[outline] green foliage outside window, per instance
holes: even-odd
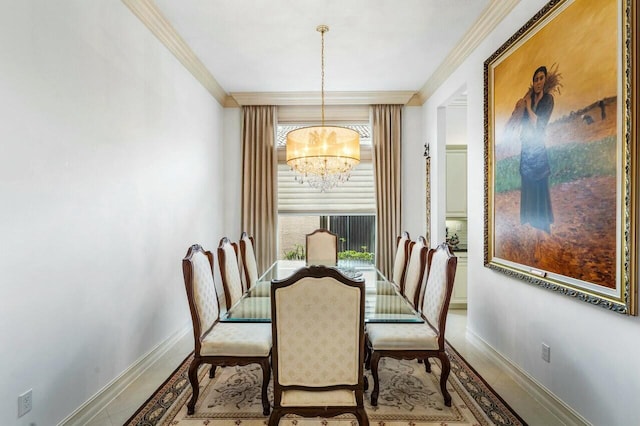
[[[284,259],[289,260],[304,260],[305,258],[305,250],[303,246],[299,244],[295,244],[294,248],[292,250],[286,251],[284,253]]]
[[[367,246],[362,246],[361,251],[351,250],[345,250],[338,252],[338,260],[354,260],[367,262],[372,263],[374,259],[374,253],[367,251]],[[284,259],[289,260],[305,260],[305,250],[303,246],[299,244],[296,244],[293,249],[284,252]]]
[[[374,259],[374,253],[366,251],[367,247],[362,245],[361,251],[349,250],[338,252],[338,260],[354,260],[363,261],[367,262],[372,263]]]

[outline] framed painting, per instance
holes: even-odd
[[[525,281],[623,314],[637,315],[637,211],[638,37],[638,13],[636,0],[552,0],[485,61],[485,266]]]

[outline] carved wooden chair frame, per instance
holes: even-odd
[[[395,255],[396,257],[400,248],[401,239],[406,238],[403,245],[404,257],[404,261],[402,267],[402,272],[400,275],[400,282],[395,283],[403,294],[404,288],[404,283],[406,271],[410,254],[411,244],[412,243],[410,235],[407,231],[403,231],[401,235],[396,238],[396,251]],[[392,277],[395,276],[395,271],[392,271]],[[395,267],[395,257],[394,258],[394,269]],[[393,282],[393,278],[391,281]]]
[[[244,286],[244,291],[248,291],[254,283],[250,282],[250,277],[248,268],[246,260],[247,246],[245,238],[250,240],[253,252],[254,260],[256,260],[256,269],[257,267],[257,260],[255,256],[255,240],[253,236],[248,236],[246,232],[243,231],[240,238],[239,242],[239,246],[242,259],[242,263],[244,272],[245,279]],[[260,275],[259,269],[257,275]]]
[[[223,286],[226,306],[226,310],[230,309],[232,305],[235,301],[231,301],[231,283],[227,280],[226,259],[225,247],[229,245],[233,248],[235,255],[235,264],[238,265],[238,246],[235,242],[231,242],[227,237],[223,237],[220,241],[217,251],[219,267]],[[240,291],[242,295],[245,291],[245,290],[242,284],[241,276],[239,276]],[[238,271],[240,273],[239,268]]]
[[[272,364],[274,379],[274,407],[267,426],[277,426],[281,417],[289,413],[307,417],[334,417],[341,414],[348,413],[354,414],[361,426],[368,426],[369,422],[364,406],[364,391],[368,386],[363,371],[365,347],[364,326],[364,312],[365,290],[363,281],[355,281],[343,275],[334,268],[322,266],[310,266],[299,270],[289,278],[282,280],[274,280],[271,285],[272,333],[273,342],[272,357]],[[320,278],[331,277],[347,286],[360,288],[360,303],[359,320],[360,324],[359,343],[358,379],[356,384],[343,384],[321,387],[312,387],[301,385],[282,385],[279,381],[279,361],[277,324],[278,318],[276,293],[281,289],[293,285],[302,279],[307,277]],[[283,392],[291,390],[316,391],[320,392],[336,390],[349,390],[355,393],[356,404],[352,406],[337,405],[333,406],[281,406]]]
[[[270,407],[267,391],[271,375],[270,354],[264,357],[255,357],[209,356],[201,355],[201,340],[220,322],[218,317],[209,329],[202,333],[200,323],[200,316],[196,307],[194,299],[192,258],[194,254],[200,252],[205,254],[208,259],[213,278],[213,254],[209,251],[205,251],[200,245],[196,244],[190,247],[185,257],[182,261],[183,273],[188,301],[192,320],[195,345],[194,352],[194,357],[187,372],[192,389],[192,395],[187,405],[187,414],[190,415],[194,413],[196,403],[199,396],[198,368],[203,363],[212,365],[208,377],[214,378],[217,366],[242,366],[255,363],[261,366],[263,374],[262,390],[261,395],[264,415],[269,415]],[[218,299],[216,295],[216,301],[218,305],[218,313],[220,308]]]
[[[446,274],[447,280],[445,297],[443,307],[440,312],[438,320],[438,328],[434,327],[427,319],[423,312],[421,315],[427,325],[433,329],[437,335],[438,349],[432,350],[373,350],[371,343],[367,338],[367,359],[366,368],[370,368],[374,381],[374,386],[371,395],[371,404],[376,407],[379,394],[379,387],[378,366],[379,362],[382,357],[388,357],[396,359],[415,359],[423,361],[427,372],[431,372],[431,367],[428,359],[434,357],[438,358],[441,362],[442,368],[440,379],[440,387],[444,400],[445,406],[451,406],[451,396],[446,387],[447,380],[450,373],[450,362],[448,356],[445,351],[445,331],[447,315],[449,305],[453,288],[457,263],[457,259],[451,252],[447,244],[443,243],[436,248],[429,250],[428,259],[428,273],[430,274],[432,270],[432,259],[437,250],[446,250],[447,257]],[[422,297],[426,297],[425,296],[423,290]],[[414,324],[408,325],[406,326],[414,326]],[[421,326],[416,323],[415,326]]]

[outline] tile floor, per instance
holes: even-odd
[[[512,379],[508,374],[500,370],[497,365],[466,339],[466,310],[450,310],[447,322],[447,339],[451,344],[484,378],[521,417],[531,426],[549,426],[562,425],[563,423],[541,405]],[[144,373],[122,393],[103,409],[87,426],[120,426],[133,414],[164,381],[190,352],[193,348],[192,335],[188,334],[170,350],[151,368]]]

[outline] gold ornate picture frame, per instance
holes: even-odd
[[[623,314],[637,315],[637,222],[638,178],[637,174],[638,72],[638,12],[635,0],[551,0],[484,63],[485,91],[485,266],[525,281]]]

